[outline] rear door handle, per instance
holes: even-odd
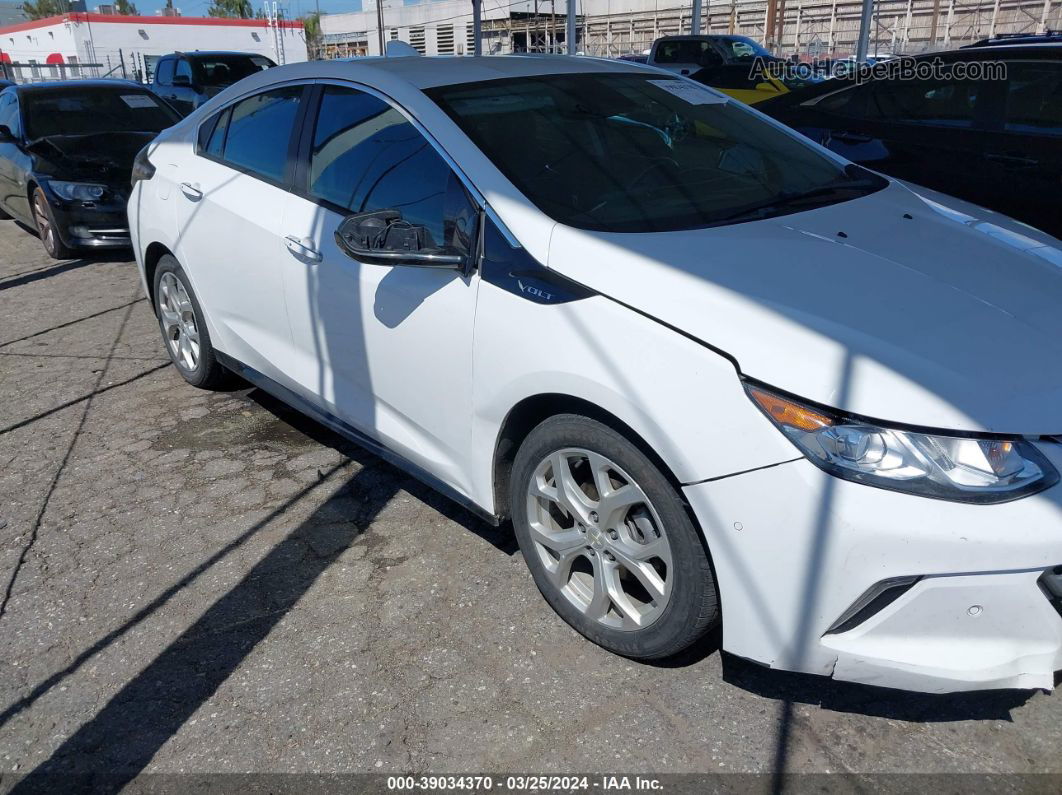
[[[304,241],[293,235],[289,235],[284,238],[288,250],[295,254],[306,258],[316,262],[322,259],[322,254]]]
[[[203,196],[202,191],[188,183],[181,183],[180,188],[186,197],[194,201],[200,200]]]

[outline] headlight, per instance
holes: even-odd
[[[755,385],[745,384],[751,399],[809,460],[831,475],[872,486],[947,500],[984,504],[1010,501],[1048,488],[1060,480],[1058,472],[1033,445],[1024,440],[970,435],[937,435],[875,424],[831,410],[810,406]]]
[[[97,201],[103,196],[106,190],[106,186],[97,184],[72,182],[49,180],[48,185],[51,190],[62,199],[69,201]]]

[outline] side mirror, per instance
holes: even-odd
[[[186,75],[175,75],[171,84],[175,87],[191,87],[192,85],[191,78]]]
[[[335,231],[335,240],[340,249],[353,259],[373,264],[390,265],[405,265],[434,268],[464,270],[468,261],[467,255],[436,246],[426,228],[406,222],[396,209],[350,215],[342,221]]]
[[[0,125],[0,143],[15,143],[16,139],[10,129],[5,125]]]

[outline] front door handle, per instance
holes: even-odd
[[[196,201],[200,200],[204,195],[201,190],[188,183],[181,183],[180,188],[184,195],[191,200]]]
[[[284,238],[288,250],[297,255],[311,260],[316,262],[322,260],[322,255],[304,240],[302,240],[293,235],[289,235]]]

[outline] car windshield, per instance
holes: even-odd
[[[559,74],[429,88],[428,94],[537,208],[561,223],[587,229],[618,232],[668,231],[737,222],[849,199],[884,186],[885,182],[864,171],[858,178],[793,134],[782,131],[745,108],[691,82],[658,74]]]
[[[52,88],[24,93],[22,97],[24,128],[28,140],[61,135],[85,135],[121,132],[159,132],[181,120],[176,113],[150,93],[131,86],[118,85],[114,87],[90,87]]]
[[[196,84],[202,86],[215,86],[228,85],[274,65],[272,61],[262,56],[234,55],[221,55],[219,56],[199,56],[191,59]]]

